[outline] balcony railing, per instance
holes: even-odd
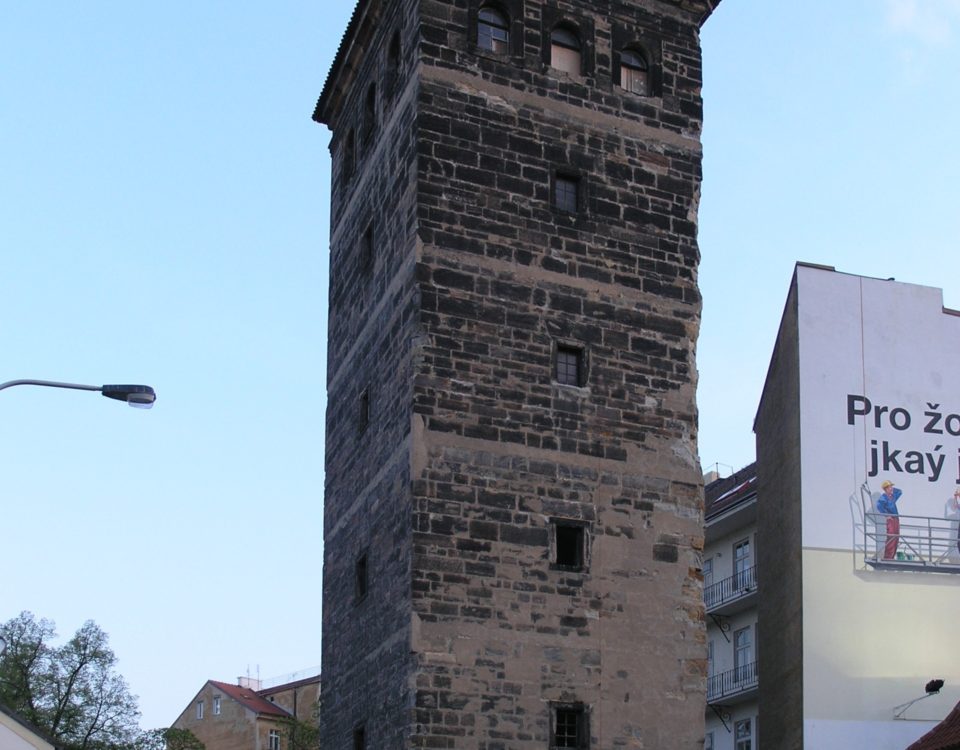
[[[958,542],[957,521],[949,519],[921,516],[899,515],[899,538],[896,546],[896,553],[891,557],[885,557],[885,548],[890,538],[886,531],[886,522],[889,516],[883,514],[868,512],[862,525],[861,549],[864,554],[865,562],[873,567],[904,570],[921,569],[960,573],[960,542]]]
[[[757,588],[756,566],[752,566],[718,582],[706,587],[704,591],[704,603],[708,613],[724,606],[730,604],[756,592]]]
[[[889,516],[874,511],[880,494],[873,494],[866,482],[849,499],[851,513],[853,521],[853,548],[856,553],[861,553],[866,564],[877,570],[920,571],[960,574],[960,519],[950,515],[949,504],[944,510],[944,517],[899,515],[899,529],[897,544],[890,544],[890,552],[896,551],[891,557],[886,556],[886,546],[890,540],[886,532],[886,522]]]
[[[757,662],[754,661],[727,671],[708,677],[707,688],[707,703],[736,702],[736,698],[747,699],[758,687],[758,677]]]

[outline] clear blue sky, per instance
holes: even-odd
[[[3,380],[28,377],[89,382],[147,382],[159,390],[156,409],[141,413],[92,394],[21,388],[0,393],[2,526],[0,620],[26,609],[55,620],[65,636],[90,617],[108,632],[122,672],[140,698],[144,727],[170,724],[208,677],[229,681],[248,671],[268,677],[320,664],[321,530],[328,211],[328,132],[309,118],[353,5],[348,1],[62,2],[5,3],[0,35],[0,214]],[[846,271],[944,287],[946,305],[959,307],[956,195],[960,4],[957,0],[810,0],[805,3],[725,0],[704,30],[706,123],[701,235],[704,317],[699,349],[702,462],[737,467],[753,459],[752,419],[795,260],[826,263]]]

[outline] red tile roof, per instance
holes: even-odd
[[[708,520],[713,516],[741,502],[756,494],[757,486],[757,463],[753,462],[730,476],[719,479],[705,486],[705,516]]]
[[[290,713],[281,707],[265,699],[249,688],[231,684],[210,680],[211,684],[242,705],[255,713],[283,717],[292,717]]]
[[[917,741],[908,747],[907,750],[960,750],[960,702],[945,718],[945,719]]]

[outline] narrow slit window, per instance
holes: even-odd
[[[575,524],[555,523],[554,527],[555,543],[555,564],[567,568],[582,569],[584,565],[586,529],[583,525]]]
[[[509,20],[505,14],[490,6],[486,6],[479,9],[477,28],[477,46],[481,49],[504,54],[509,52],[510,33],[509,28]]]
[[[579,38],[573,30],[566,27],[558,27],[551,33],[551,47],[550,64],[552,68],[565,72],[571,75],[579,76],[582,71],[582,65],[581,46]]]
[[[642,96],[647,96],[650,92],[650,75],[649,66],[643,55],[637,51],[628,49],[622,52],[620,58],[620,79],[621,87],[627,91]]]
[[[374,84],[371,84],[368,89],[365,101],[364,112],[364,118],[362,138],[364,147],[369,146],[377,129],[377,109],[376,88]]]
[[[554,203],[556,208],[562,211],[570,213],[577,213],[579,206],[579,179],[568,175],[557,175],[555,180],[554,195]]]
[[[366,750],[365,731],[363,726],[354,727],[353,736],[353,750]]]
[[[358,426],[360,431],[364,431],[369,426],[370,420],[370,396],[369,389],[365,389],[360,395],[358,407]]]
[[[372,268],[374,259],[374,228],[372,223],[367,226],[361,238],[360,258],[359,258],[361,270],[368,271]]]
[[[361,600],[367,595],[369,584],[368,561],[367,554],[363,553],[355,562],[355,593],[357,601]]]
[[[401,56],[401,49],[400,34],[398,30],[394,34],[388,49],[384,90],[386,96],[392,96],[395,92],[399,84],[399,72]]]
[[[343,181],[346,182],[350,180],[354,174],[356,163],[356,157],[355,134],[353,130],[350,130],[347,135],[343,146],[342,165],[342,173]]]
[[[572,346],[560,344],[556,348],[555,377],[557,383],[565,385],[582,386],[584,382],[583,350]]]

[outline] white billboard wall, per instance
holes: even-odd
[[[944,717],[960,699],[960,542],[954,493],[960,485],[960,316],[943,311],[941,290],[849,275],[825,269],[797,266],[797,284],[800,374],[800,418],[803,578],[804,746],[819,749],[860,747],[870,737],[870,747],[901,750]],[[923,695],[926,682],[937,677],[947,682],[941,694],[916,703],[895,720],[897,706]],[[896,498],[900,529],[888,528],[881,496],[884,481],[893,484],[887,494]]]

